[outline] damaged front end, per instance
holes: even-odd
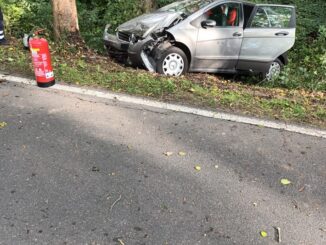
[[[109,55],[120,62],[126,62],[128,57],[129,41],[130,40],[123,40],[119,38],[118,39],[118,35],[114,35],[109,33],[109,28],[110,30],[111,25],[107,25],[105,28],[104,35],[104,44],[107,50]]]
[[[109,33],[110,25],[106,26],[104,34],[104,42],[110,56],[121,62],[127,63],[136,67],[143,67],[152,72],[156,72],[156,62],[163,50],[172,45],[172,40],[166,31],[173,26],[181,22],[183,19],[179,14],[173,13],[154,13],[152,14],[147,14],[125,23],[117,28],[115,35]]]
[[[140,49],[140,55],[142,63],[147,70],[151,72],[156,72],[156,63],[161,57],[164,51],[165,50],[171,46],[172,46],[173,41],[167,37],[169,36],[167,35],[160,38],[156,39],[151,38],[151,40],[146,47],[145,45],[141,51]]]

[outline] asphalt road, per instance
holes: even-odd
[[[8,124],[0,130],[0,244],[211,244],[239,244],[243,245],[264,244],[276,244],[273,226],[281,228],[282,244],[304,244],[321,245],[326,244],[326,140],[292,133],[161,110],[157,110],[61,92],[56,92],[29,86],[0,83],[0,121]],[[293,183],[285,187],[279,182],[284,177]],[[269,235],[264,238],[260,236],[260,231],[266,231]],[[173,156],[165,156],[164,152],[173,152]],[[187,156],[178,156],[179,151],[185,152]],[[194,166],[200,166],[202,171],[196,171]]]

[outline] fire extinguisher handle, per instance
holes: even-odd
[[[38,35],[45,31],[44,27],[43,29],[37,29],[35,32],[34,30],[34,35]]]

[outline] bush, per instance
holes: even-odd
[[[52,19],[52,11],[51,6],[47,0],[12,0],[0,0],[0,6],[2,6],[5,18],[5,27],[8,34],[13,36],[20,37],[25,33],[29,33],[32,29],[37,28],[45,28],[51,33],[53,28]]]
[[[117,26],[125,22],[131,18],[138,16],[142,13],[141,5],[141,0],[131,0],[127,1],[121,0],[100,0],[98,1],[93,1],[91,5],[87,2],[81,1],[78,2],[78,6],[80,29],[83,37],[86,41],[89,46],[93,48],[98,50],[102,50],[103,44],[102,38],[105,25],[110,23],[112,26],[110,31],[114,31]]]
[[[311,90],[315,90],[326,91],[326,26],[321,26],[319,32],[317,32],[317,38],[309,41],[306,45],[302,44],[298,47],[291,53],[289,65],[285,69],[283,73],[279,78],[273,81],[268,85],[285,87],[290,89],[295,88],[302,87]]]
[[[316,0],[312,1],[308,0],[253,0],[254,2],[265,3],[269,3],[290,4],[296,6],[297,20],[297,27],[296,42],[294,47],[289,53],[289,65],[285,67],[284,71],[280,77],[274,81],[266,82],[265,85],[275,87],[283,87],[291,89],[296,88],[303,88],[311,90],[315,90],[326,91],[326,65],[325,61],[326,53],[325,31],[326,23],[326,19],[325,15],[326,9],[326,4],[325,0]]]

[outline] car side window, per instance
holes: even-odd
[[[252,28],[268,28],[270,27],[270,23],[267,15],[264,9],[262,8],[258,8],[251,25]]]
[[[287,28],[290,26],[291,18],[293,13],[293,9],[289,7],[275,6],[263,6],[258,8],[251,25],[252,28]]]
[[[238,3],[225,3],[211,9],[207,11],[204,15],[204,19],[207,20],[212,20],[216,21],[216,26],[219,27],[224,27],[239,26],[240,22],[240,13],[241,5]]]

